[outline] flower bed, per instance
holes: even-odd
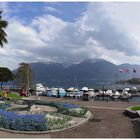
[[[87,112],[88,110],[86,109],[88,108],[82,107],[79,105],[72,104],[70,103],[66,103],[52,102],[43,101],[39,101],[35,104],[42,105],[48,105],[53,106],[58,108],[58,113],[59,113],[72,116],[79,117],[84,117],[84,116]]]
[[[72,120],[72,117],[66,116],[62,116],[61,114],[55,113],[49,113],[51,114],[47,114],[46,117],[48,128],[48,130],[53,130],[60,129],[71,126],[72,125],[76,122]]]
[[[11,107],[11,104],[7,102],[3,103],[0,103],[0,109],[5,110],[10,107]]]
[[[26,115],[20,115],[13,112],[7,112],[1,109],[0,110],[0,127],[8,129],[16,130],[21,131],[43,131],[47,130],[46,120],[45,119],[45,115],[43,114],[38,114],[32,115],[34,114]]]
[[[23,131],[41,131],[54,130],[66,128],[75,124],[76,123],[71,116],[81,117],[82,115],[82,118],[87,111],[87,109],[86,108],[82,108],[81,106],[73,104],[67,103],[50,102],[44,101],[40,101],[36,104],[45,105],[54,106],[58,108],[58,112],[57,113],[39,114],[17,114],[16,112],[12,111],[7,111],[9,107],[11,107],[10,103],[1,103],[0,106],[0,127],[3,128],[12,130]]]

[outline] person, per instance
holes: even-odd
[[[23,86],[20,91],[20,96],[27,96],[28,94],[28,92],[26,88],[24,87],[26,86]]]
[[[4,100],[7,100],[8,98],[8,93],[9,93],[7,89],[4,89],[4,91],[3,96],[2,96]]]

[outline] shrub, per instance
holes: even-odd
[[[77,108],[73,109],[62,107],[58,107],[58,112],[63,114],[77,117],[84,117],[84,116],[87,112],[87,108],[83,107],[84,108]]]
[[[41,105],[46,105],[50,106],[57,107],[57,104],[59,103],[55,102],[50,102],[42,100],[38,101],[34,104]]]
[[[63,102],[65,103],[53,102],[49,102],[41,100],[42,101],[37,101],[36,104],[41,105],[45,105],[57,107],[71,108],[79,108],[82,106],[74,104],[70,103],[67,103]]]
[[[19,95],[14,93],[10,93],[9,92],[8,97],[15,99],[20,99],[23,98]],[[3,96],[3,91],[0,91],[0,96]]]
[[[10,107],[11,107],[11,104],[9,103],[0,103],[0,109],[5,110]]]
[[[74,104],[70,103],[58,103],[57,107],[58,106],[59,107],[70,108],[68,109],[73,108],[81,108],[81,106],[79,105]]]

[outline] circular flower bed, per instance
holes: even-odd
[[[14,111],[8,111],[8,108],[11,107],[10,103],[1,103],[0,106],[0,128],[2,128],[19,131],[44,131],[61,129],[66,128],[75,124],[76,123],[73,117],[87,117],[87,112],[88,112],[87,108],[81,107],[81,106],[69,103],[48,102],[46,102],[48,101],[39,101],[35,104],[42,105],[44,105],[56,107],[58,108],[58,111],[55,113],[42,113],[44,112],[37,114],[18,114]]]

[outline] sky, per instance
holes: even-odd
[[[71,64],[72,63],[78,63],[86,59],[90,59],[99,58],[107,60],[115,64],[129,63],[132,64],[140,64],[140,6],[140,2],[0,2],[0,7],[3,11],[2,18],[8,21],[8,26],[5,30],[8,36],[8,44],[4,46],[4,49],[0,48],[0,52],[1,58],[0,66],[8,67],[12,70],[18,67],[19,63],[22,62],[30,63],[33,62],[55,62]]]

